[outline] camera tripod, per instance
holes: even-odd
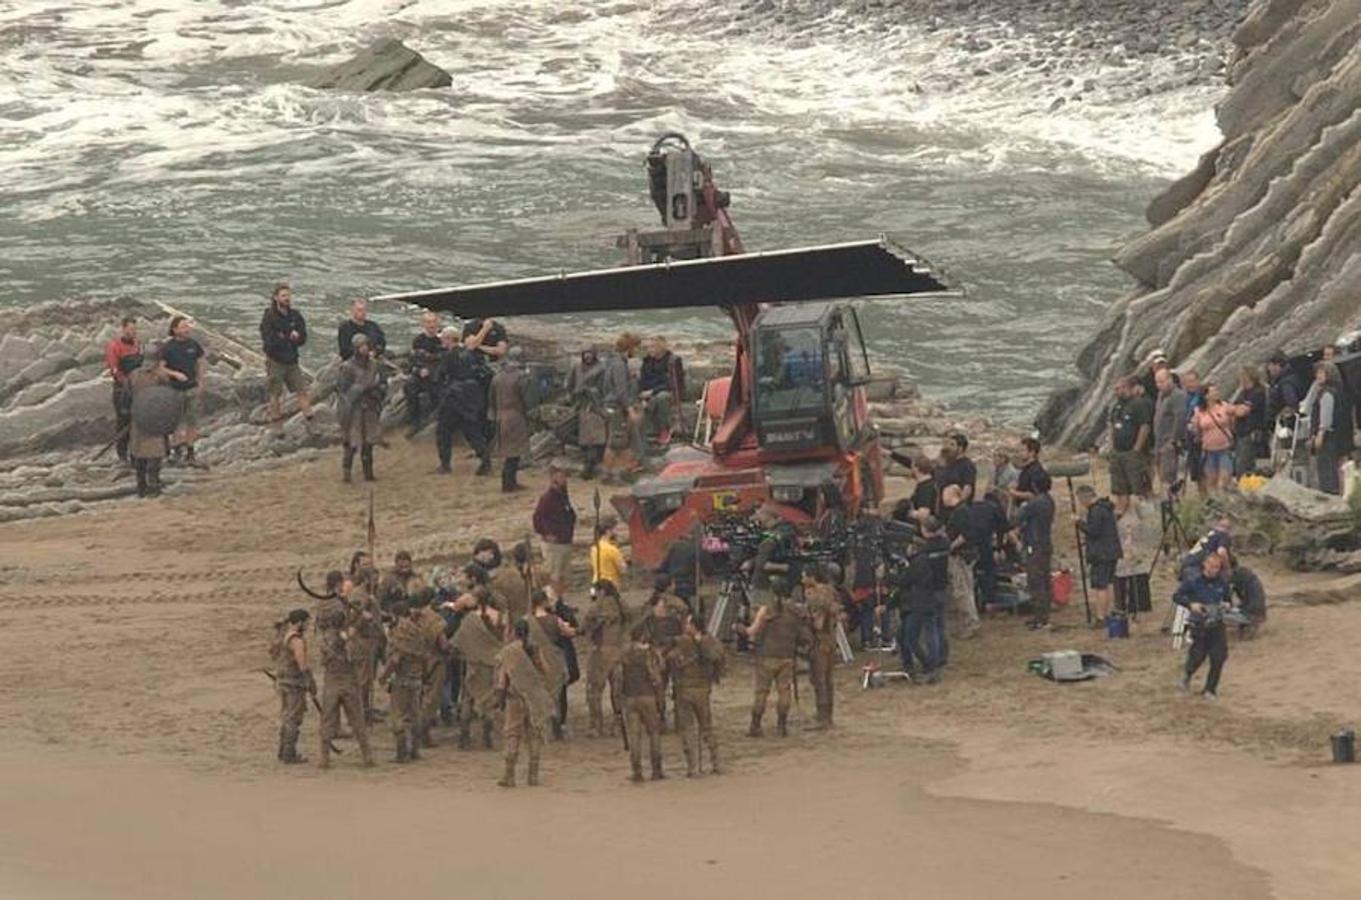
[[[1171,542],[1175,539],[1178,554],[1190,548],[1192,544],[1177,513],[1175,503],[1181,491],[1174,486],[1160,503],[1161,532],[1158,547],[1150,563],[1147,574],[1150,580],[1161,557],[1166,556],[1171,557]],[[1171,603],[1161,626],[1162,632],[1176,631],[1175,617],[1182,608]]]

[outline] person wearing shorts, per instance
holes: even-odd
[[[1189,426],[1190,430],[1198,435],[1202,453],[1200,489],[1202,496],[1218,490],[1232,482],[1234,467],[1234,442],[1233,429],[1236,417],[1233,406],[1224,401],[1216,384],[1212,382],[1206,382],[1204,404],[1193,413]]]
[[[1096,624],[1104,623],[1111,613],[1113,601],[1113,586],[1117,563],[1123,555],[1114,504],[1107,498],[1098,498],[1094,489],[1089,485],[1081,485],[1076,492],[1076,497],[1085,517],[1078,523],[1089,566],[1090,585],[1097,614]]]
[[[289,284],[281,283],[274,287],[270,303],[261,320],[260,331],[264,354],[266,358],[266,376],[269,417],[278,429],[277,434],[282,435],[282,399],[286,389],[297,397],[299,409],[310,424],[312,417],[306,378],[301,369],[299,361],[299,350],[307,341],[306,323],[301,313],[291,305],[292,294]]]
[[[186,316],[177,314],[170,319],[169,338],[161,347],[161,355],[171,388],[175,390],[179,399],[180,417],[177,430],[171,442],[177,461],[181,460],[191,466],[197,466],[194,444],[199,436],[198,424],[199,398],[203,389],[206,350],[192,336],[194,322]]]
[[[1129,497],[1149,498],[1152,492],[1151,463],[1153,405],[1143,394],[1143,390],[1134,378],[1126,376],[1116,382],[1115,392],[1116,400],[1110,412],[1110,470],[1111,492],[1117,514],[1123,514],[1129,506]]]

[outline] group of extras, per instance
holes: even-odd
[[[1144,375],[1119,378],[1114,389],[1115,399],[1109,414],[1112,495],[1122,513],[1132,496],[1150,498],[1155,471],[1167,486],[1179,484],[1179,474],[1196,485],[1202,496],[1229,487],[1238,478],[1258,471],[1261,460],[1271,459],[1273,438],[1281,439],[1297,458],[1308,460],[1312,485],[1324,493],[1341,494],[1340,465],[1352,451],[1350,419],[1355,415],[1336,361],[1337,347],[1325,345],[1313,367],[1313,382],[1306,386],[1283,351],[1274,351],[1263,368],[1245,367],[1238,373],[1235,390],[1229,393],[1215,381],[1202,379],[1196,369],[1173,370],[1161,350],[1153,352]]]
[[[402,398],[409,438],[434,420],[439,474],[451,474],[454,439],[460,433],[479,460],[476,475],[490,475],[494,458],[501,460],[502,491],[517,492],[521,460],[529,454],[534,410],[541,399],[539,386],[524,359],[523,348],[511,346],[505,326],[491,318],[466,320],[461,328],[443,326],[437,313],[426,311],[403,368],[389,360],[385,331],[369,314],[366,299],[353,300],[349,315],[337,328],[336,412],[342,443],[342,479],[350,483],[357,458],[365,481],[375,481],[375,448],[383,445],[381,419],[391,374],[403,372]],[[643,453],[670,444],[684,390],[684,366],[660,335],[648,339],[626,332],[615,341],[613,351],[602,355],[593,348],[582,349],[567,375],[566,388],[574,413],[574,439],[585,457],[585,479],[601,473],[608,480],[623,480],[640,470]],[[169,339],[144,349],[134,317],[125,318],[106,349],[106,364],[112,380],[119,458],[133,463],[141,496],[160,494],[162,460],[199,467],[195,449],[207,351],[193,336],[194,322],[179,314],[171,319]],[[300,364],[300,351],[309,339],[305,318],[294,305],[290,285],[277,284],[258,328],[265,360],[269,418],[278,436],[283,437],[283,401],[291,393],[309,431],[314,419],[308,379]],[[151,384],[166,384],[180,401],[178,427],[172,436],[141,434],[131,414],[134,393]],[[636,375],[630,371],[630,360],[644,353]]]
[[[477,727],[482,748],[492,749],[498,724],[504,752],[502,786],[514,787],[521,747],[528,749],[528,784],[540,784],[542,751],[547,737],[566,738],[567,688],[585,674],[590,737],[619,734],[629,755],[632,781],[643,782],[642,745],[646,739],[652,780],[664,778],[661,735],[670,723],[681,737],[688,777],[722,771],[711,707],[711,691],[725,671],[725,650],[686,601],[673,592],[671,577],[661,573],[641,610],[624,603],[616,580],[596,580],[587,607],[580,611],[563,601],[560,583],[539,578],[528,541],[515,544],[505,560],[497,543],[485,538],[475,545],[472,561],[458,569],[432,568],[427,579],[415,571],[409,552],[397,553],[392,570],[380,576],[368,552],[355,552],[348,570],[328,572],[324,592],[302,587],[318,600],[313,611],[298,607],[275,625],[271,675],[282,703],[277,759],[285,763],[305,762],[296,748],[309,697],[320,715],[319,765],[330,767],[343,714],[366,767],[374,763],[368,727],[385,717],[394,737],[396,763],[420,760],[422,750],[437,745],[431,731],[436,725],[457,726],[457,747],[471,749]],[[841,614],[840,602],[820,569],[803,575],[803,603],[792,602],[790,585],[777,576],[768,601],[742,633],[756,647],[755,692],[749,735],[760,737],[767,695],[776,688],[779,736],[787,735],[798,648],[807,647],[818,706],[817,729],[831,726],[835,628]],[[579,670],[575,639],[580,636],[589,646],[584,673]],[[389,694],[385,713],[375,705],[375,685]],[[597,528],[599,540],[607,541],[615,526],[607,521]],[[604,701],[608,690],[612,719],[606,720]]]

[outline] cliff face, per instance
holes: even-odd
[[[1051,441],[1087,446],[1099,433],[1115,379],[1136,369],[1153,349],[1163,348],[1176,368],[1192,367],[1225,380],[1243,365],[1261,365],[1275,347],[1295,352],[1317,347],[1361,325],[1361,46],[1361,0],[1259,0],[1233,37],[1238,52],[1230,70],[1231,91],[1216,111],[1224,139],[1197,167],[1152,202],[1147,215],[1153,229],[1127,245],[1115,262],[1140,282],[1137,290],[1117,301],[1077,361],[1085,384],[1052,397],[1039,422]]]

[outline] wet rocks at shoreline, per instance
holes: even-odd
[[[310,86],[320,89],[354,92],[395,91],[446,88],[453,83],[449,73],[431,63],[420,54],[398,40],[390,38],[378,42],[363,50],[347,61],[329,69],[314,79]]]

